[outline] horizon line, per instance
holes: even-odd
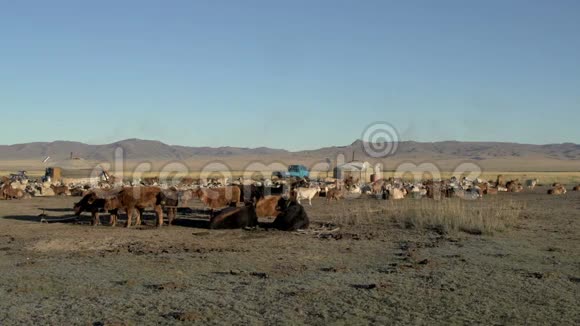
[[[221,148],[252,149],[260,149],[260,148],[285,151],[290,152],[297,152],[319,150],[324,148],[339,147],[346,147],[351,146],[358,142],[362,142],[362,139],[357,139],[350,144],[342,145],[336,145],[324,146],[311,149],[306,149],[290,150],[282,148],[276,148],[265,146],[247,147],[249,146],[229,146],[231,145],[217,146],[189,145],[171,144],[160,140],[154,139],[131,138],[127,138],[107,143],[86,143],[81,141],[67,140],[39,141],[34,141],[11,144],[0,144],[0,146],[12,147],[13,146],[33,144],[71,143],[76,143],[91,146],[101,146],[112,145],[118,143],[130,141],[136,141],[157,142],[169,146],[177,146],[195,148],[212,148],[216,149]],[[498,144],[505,144],[526,145],[539,146],[562,145],[569,144],[578,146],[580,144],[572,142],[550,143],[526,143],[503,141],[473,141],[451,140],[423,141],[411,140],[402,140],[397,143],[421,143],[425,144],[442,143],[448,143],[452,142],[459,143],[470,143],[479,144],[483,143]],[[390,142],[381,142],[385,144]]]

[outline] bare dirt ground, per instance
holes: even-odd
[[[130,229],[88,226],[89,216],[85,216],[80,223],[38,223],[42,208],[49,218],[69,215],[75,198],[37,198],[21,201],[0,201],[0,325],[36,324],[59,325],[224,324],[347,324],[464,324],[507,325],[538,324],[571,325],[580,323],[580,193],[571,192],[561,197],[545,196],[546,187],[532,193],[500,194],[497,199],[487,198],[482,200],[511,200],[525,203],[525,209],[514,227],[487,236],[409,228],[377,215],[375,221],[342,225],[336,233],[291,233],[268,230],[208,230],[198,214],[181,213],[178,225],[159,229],[148,226]],[[367,198],[328,204],[321,197],[306,208],[313,221],[336,222],[335,216],[344,214],[345,210],[385,205],[384,201]],[[151,214],[146,222],[153,224]]]

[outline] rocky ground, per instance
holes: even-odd
[[[156,324],[403,324],[540,324],[569,325],[580,323],[580,193],[571,192],[561,197],[549,197],[541,187],[535,191],[521,194],[499,194],[500,198],[525,203],[525,208],[515,225],[505,231],[482,235],[404,227],[379,215],[373,220],[339,226],[335,217],[353,209],[385,205],[384,201],[367,198],[328,204],[322,199],[314,199],[312,207],[306,207],[316,229],[306,233],[288,233],[261,228],[257,230],[208,230],[206,221],[198,211],[181,213],[177,225],[158,229],[150,226],[128,229],[88,225],[89,215],[77,223],[39,223],[41,212],[49,219],[70,215],[75,198],[38,198],[20,201],[0,201],[0,325],[133,325]],[[153,225],[153,215],[145,221]]]

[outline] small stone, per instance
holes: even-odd
[[[356,289],[362,289],[369,290],[374,289],[378,286],[375,284],[356,284],[351,286],[355,288]]]
[[[265,279],[268,278],[268,274],[263,272],[253,272],[251,273],[250,274],[250,275]]]

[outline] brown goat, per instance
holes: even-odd
[[[340,199],[344,199],[345,197],[344,191],[340,189],[335,189],[329,189],[327,192],[326,196],[327,202],[329,202],[333,199],[337,201]]]

